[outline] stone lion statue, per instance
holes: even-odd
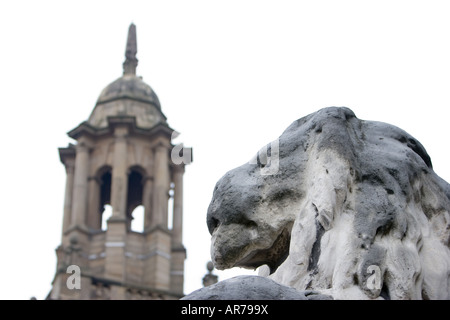
[[[339,299],[450,299],[450,185],[433,171],[431,160],[423,146],[405,131],[385,123],[359,120],[350,109],[333,107],[323,109],[293,122],[277,140],[265,147],[249,162],[226,173],[216,184],[207,215],[207,225],[212,236],[211,254],[215,268],[222,269],[235,267],[256,268],[262,266],[259,273],[283,285],[301,291],[310,290]]]

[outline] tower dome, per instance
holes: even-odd
[[[161,108],[159,100],[157,96],[151,87],[143,81],[141,77],[136,77],[138,76],[130,74],[126,74],[111,83],[106,87],[102,91],[97,101],[97,105],[108,102],[121,99],[129,99],[143,102],[151,104],[159,109]]]
[[[118,78],[103,89],[87,122],[94,127],[101,128],[107,127],[108,123],[107,118],[121,116],[132,116],[136,117],[136,125],[141,128],[148,129],[161,122],[166,124],[166,118],[162,112],[160,103],[158,97],[151,87],[142,80],[142,77],[136,76],[136,69],[138,62],[136,56],[137,50],[135,25],[131,24],[129,30],[125,55],[126,59],[123,65],[124,72],[122,77]]]

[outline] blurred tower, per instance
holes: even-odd
[[[77,142],[59,150],[60,158],[66,169],[66,184],[61,245],[57,249],[57,268],[48,299],[177,299],[183,296],[185,248],[182,242],[183,198],[183,176],[186,164],[191,162],[192,149],[172,145],[171,141],[174,130],[169,127],[157,96],[149,85],[136,75],[137,57],[136,26],[130,24],[122,76],[107,86],[101,93],[89,118],[67,134]],[[132,221],[137,207],[144,210],[143,226],[139,232],[131,230]],[[102,229],[102,216],[107,205],[112,208],[112,215],[107,221],[106,229]],[[172,229],[168,229],[169,203],[173,203]]]

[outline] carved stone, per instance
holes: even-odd
[[[278,283],[301,291],[312,290],[341,299],[450,299],[450,185],[433,171],[431,160],[423,146],[409,134],[395,126],[379,122],[359,120],[350,109],[333,107],[323,109],[293,122],[278,139],[261,149],[251,161],[225,174],[216,185],[207,215],[207,224],[212,237],[211,249],[212,259],[217,270],[235,267],[255,268],[264,265],[261,272]]]
[[[259,276],[237,276],[197,290],[182,298],[181,300],[279,300],[330,300],[331,296],[322,295],[317,292],[311,291],[305,291],[301,292],[292,288],[282,285],[268,278]]]

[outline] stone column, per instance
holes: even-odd
[[[88,180],[89,188],[88,211],[87,223],[88,227],[93,229],[100,230],[101,228],[100,200],[100,183],[101,183],[97,177],[89,177]]]
[[[184,271],[184,261],[186,258],[186,251],[182,243],[183,208],[183,184],[184,164],[173,166],[174,197],[173,200],[173,217],[172,236],[171,259],[171,291],[183,295]]]
[[[63,227],[62,232],[63,234],[70,226],[71,222],[72,202],[73,193],[74,173],[74,160],[66,160],[65,164],[66,174],[66,182],[65,191],[64,206]]]
[[[125,251],[127,227],[126,214],[126,208],[128,181],[127,170],[127,144],[126,137],[128,133],[127,127],[116,127],[114,132],[115,138],[112,174],[111,196],[112,216],[108,221],[106,234],[105,251],[106,255],[105,260],[105,277],[121,282],[125,281],[126,275],[126,264]]]
[[[168,217],[168,202],[170,178],[169,172],[168,153],[168,147],[161,142],[154,148],[154,160],[153,173],[154,177],[152,191],[152,204],[150,229],[146,233],[146,243],[144,247],[144,254],[146,258],[144,262],[144,274],[143,281],[145,285],[161,290],[170,290],[171,252],[171,232],[167,229]]]
[[[179,165],[174,167],[173,172],[174,187],[173,210],[173,225],[172,229],[173,239],[173,246],[177,246],[182,244],[182,238],[183,216],[183,183],[184,165]]]
[[[160,225],[167,229],[168,217],[168,203],[169,177],[168,151],[167,147],[162,144],[158,144],[155,149],[154,179],[153,194],[152,227]]]
[[[129,130],[125,127],[119,127],[115,129],[115,139],[114,152],[112,176],[111,204],[113,209],[112,218],[117,219],[126,219],[126,212],[127,190],[128,186],[127,165],[127,144],[126,137]]]
[[[85,142],[79,141],[76,147],[76,151],[73,193],[73,198],[71,220],[71,226],[85,226],[86,212],[87,206],[88,184],[89,156],[89,149]]]

